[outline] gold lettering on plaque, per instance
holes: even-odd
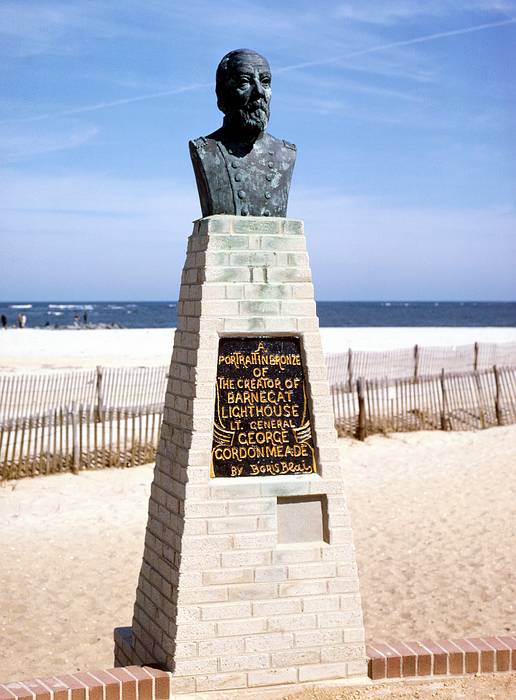
[[[300,350],[300,341],[297,337],[245,338],[220,338],[217,374],[216,398],[212,453],[211,477],[226,477],[299,474],[316,472],[315,450],[313,442],[309,407]]]

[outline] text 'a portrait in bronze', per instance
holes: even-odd
[[[220,339],[219,344],[211,472],[212,477],[272,476],[308,474],[317,472],[307,392],[298,337],[229,337]]]

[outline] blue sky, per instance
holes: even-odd
[[[221,122],[214,95],[214,71],[219,60],[229,49],[252,47],[269,58],[273,74],[270,133],[298,144],[298,158],[291,190],[288,216],[304,219],[317,299],[516,300],[516,70],[516,0],[431,0],[268,1],[76,0],[2,0],[0,7],[0,60],[4,98],[0,120],[0,225],[1,253],[0,298],[4,300],[176,299],[188,234],[200,211],[187,145],[188,139],[212,132]]]

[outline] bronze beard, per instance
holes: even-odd
[[[224,123],[228,128],[235,127],[239,133],[244,134],[252,138],[256,138],[267,129],[269,114],[269,106],[266,100],[261,98],[240,108],[226,109]]]

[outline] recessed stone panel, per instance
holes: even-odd
[[[328,542],[328,528],[327,499],[325,495],[278,497],[277,502],[277,536],[278,544],[287,544],[317,542]]]

